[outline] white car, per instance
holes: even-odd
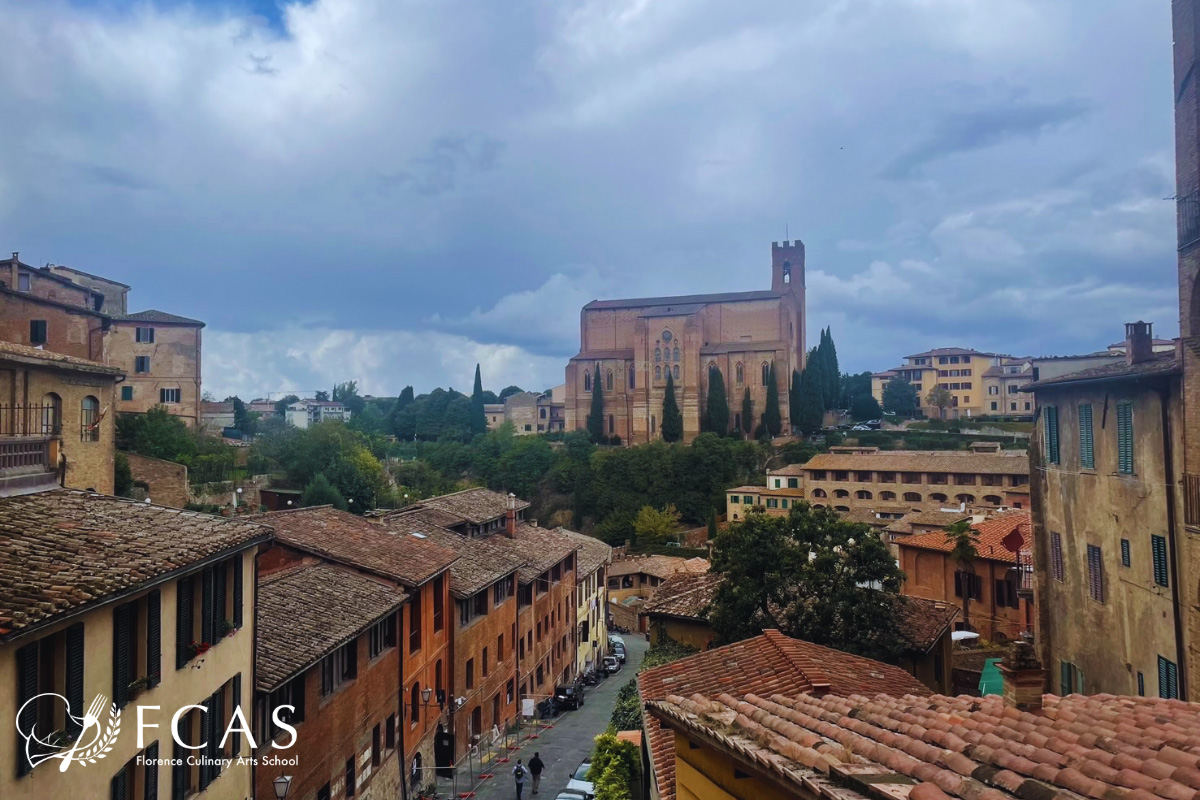
[[[608,636],[608,641],[610,645],[613,645],[619,643],[623,645],[625,644],[624,639],[620,636],[616,634],[610,633]]]
[[[582,792],[588,800],[594,799],[594,787],[592,782],[586,779],[587,773],[591,765],[591,761],[585,760],[579,766],[574,773],[566,786],[566,790],[571,791]]]

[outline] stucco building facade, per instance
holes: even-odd
[[[700,432],[710,367],[721,371],[728,396],[731,429],[740,426],[744,392],[749,388],[753,405],[752,430],[766,408],[767,370],[773,364],[784,432],[789,429],[787,398],[793,370],[802,369],[805,350],[804,244],[800,240],[772,244],[771,290],[670,297],[593,301],[582,308],[580,352],[567,363],[565,387],[565,429],[585,429],[596,391],[603,393],[605,435],[633,445],[661,438],[662,406],[668,373],[673,377],[677,403],[683,415],[684,440],[689,441]]]

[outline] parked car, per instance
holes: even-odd
[[[616,642],[611,645],[612,653],[622,665],[626,660],[626,648],[624,642]]]
[[[856,425],[852,427],[851,431],[867,431],[872,430],[868,426],[864,424],[859,424],[861,425]]]
[[[569,789],[563,789],[556,795],[554,800],[590,800],[590,796],[583,792]]]
[[[585,691],[581,680],[576,680],[574,683],[558,685],[555,689],[554,696],[554,703],[560,710],[566,708],[577,709],[583,706],[585,701]]]
[[[615,674],[620,671],[621,665],[619,660],[614,656],[606,656],[603,660],[603,669],[610,675]]]
[[[620,636],[614,633],[608,633],[608,641],[610,645],[614,645],[618,643],[624,645],[624,639]]]
[[[587,780],[586,776],[591,764],[590,760],[584,760],[579,766],[573,774],[567,785],[566,790],[584,793],[586,800],[594,799],[594,787],[592,782]]]

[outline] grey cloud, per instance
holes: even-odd
[[[408,188],[420,195],[436,196],[454,189],[462,173],[479,173],[488,171],[496,167],[505,148],[505,143],[499,139],[478,135],[448,135],[435,139],[424,154],[410,159],[405,169],[381,177],[381,182],[385,187]]]

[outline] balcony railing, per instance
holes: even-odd
[[[1032,596],[1034,589],[1034,577],[1033,554],[1032,550],[1028,548],[1022,548],[1017,554],[1016,580],[1018,595]]]
[[[0,476],[44,471],[50,467],[50,442],[48,438],[38,439],[31,438],[27,439],[0,439]]]
[[[62,418],[61,407],[56,404],[43,404],[39,405],[0,405],[0,436],[37,436],[44,437],[61,435]]]

